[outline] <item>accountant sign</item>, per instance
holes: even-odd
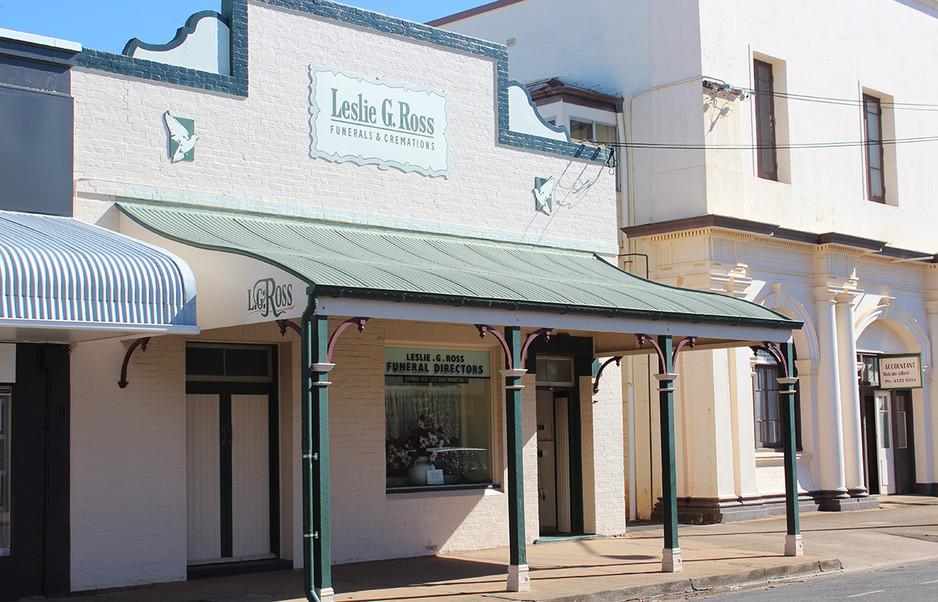
[[[887,355],[879,357],[880,377],[880,389],[909,389],[922,387],[922,374],[921,357],[918,353],[911,355]]]
[[[311,118],[311,156],[337,162],[352,162],[360,165],[373,164],[383,169],[393,167],[406,172],[414,171],[430,176],[450,176],[447,93],[403,83],[392,83],[358,74],[350,74],[338,69],[310,65],[311,88],[310,92]]]

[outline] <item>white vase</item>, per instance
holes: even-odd
[[[435,468],[433,464],[431,464],[428,457],[424,456],[419,456],[411,466],[408,471],[408,475],[411,481],[414,485],[428,485],[427,471]]]

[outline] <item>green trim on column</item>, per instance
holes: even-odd
[[[665,545],[665,549],[679,549],[678,540],[678,517],[677,506],[674,421],[673,380],[659,380],[659,391],[661,455],[663,525]],[[658,336],[658,342],[662,355],[661,360],[664,364],[661,368],[663,374],[673,374],[673,342],[671,336]]]
[[[327,363],[328,333],[327,316],[315,315],[318,302],[316,296],[310,295],[302,319],[302,388],[303,394],[302,415],[303,538],[305,595],[310,602],[319,602],[318,590],[331,589],[330,497],[329,470],[328,379],[328,372],[313,372],[313,365]]]
[[[509,498],[510,564],[517,566],[526,564],[525,528],[523,481],[523,447],[521,390],[513,387],[520,384],[520,377],[510,375],[505,379],[507,439],[508,480]],[[512,367],[520,370],[522,345],[520,327],[505,327],[505,338],[511,355]]]
[[[800,524],[798,504],[798,493],[795,418],[795,383],[791,382],[783,385],[780,391],[780,395],[782,407],[782,426],[784,461],[787,531],[788,535],[800,535]],[[792,377],[794,372],[793,361],[793,344],[786,343],[779,346],[787,367],[786,377]]]

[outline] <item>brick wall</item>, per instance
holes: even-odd
[[[121,196],[217,205],[405,227],[553,244],[566,239],[567,244],[612,252],[616,247],[614,170],[603,165],[496,145],[495,61],[488,59],[264,6],[250,4],[250,92],[247,98],[175,86],[76,67],[72,72],[76,136],[75,171],[80,199]],[[442,178],[309,158],[309,68],[310,63],[443,91],[449,95],[451,178]],[[167,133],[161,117],[167,109],[177,116],[193,119],[199,137],[194,162],[171,163],[167,155]],[[532,191],[535,176],[557,178],[552,217],[535,212]]]

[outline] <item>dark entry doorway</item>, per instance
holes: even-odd
[[[35,595],[63,595],[69,593],[69,419],[70,413],[68,345],[15,344],[15,382],[0,383],[0,601]]]
[[[582,534],[584,529],[581,424],[579,397],[573,374],[573,358],[546,358],[538,357],[537,419],[539,524],[541,536]]]
[[[863,394],[863,422],[864,446],[866,457],[868,486],[871,493],[886,494],[901,494],[914,493],[916,489],[914,449],[913,440],[914,433],[911,390],[888,391],[870,390]]]

